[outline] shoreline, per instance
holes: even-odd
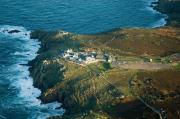
[[[11,54],[12,56],[17,58],[17,59],[16,63],[11,66],[9,70],[12,72],[16,73],[18,74],[10,78],[13,78],[11,79],[10,79],[11,85],[10,83],[11,86],[17,88],[15,89],[20,91],[17,93],[17,97],[15,97],[16,103],[23,104],[24,104],[24,108],[31,107],[33,111],[34,109],[35,111],[33,116],[30,112],[29,116],[32,116],[29,118],[47,118],[53,115],[56,115],[64,112],[63,108],[61,108],[61,104],[57,102],[53,102],[48,104],[41,104],[41,100],[40,100],[37,98],[41,95],[41,91],[37,88],[33,86],[33,80],[31,76],[30,78],[30,73],[29,71],[30,65],[27,64],[30,62],[30,61],[35,59],[38,54],[37,53],[37,52],[40,47],[40,45],[37,39],[30,39],[30,31],[29,31],[23,27],[18,26],[2,25],[4,26],[0,26],[0,34],[1,34],[5,37],[7,37],[12,40],[14,40],[14,39],[20,42],[24,42],[22,50],[20,45],[19,47],[19,50]],[[45,110],[48,112],[44,112],[40,114],[39,114],[43,108]],[[18,79],[16,80],[12,80],[13,79]],[[50,111],[54,111],[55,112],[50,112]]]
[[[49,33],[42,31],[38,31],[39,33],[35,35],[34,36],[35,32],[32,32],[31,35],[32,38],[39,38],[37,39],[41,42],[45,42],[41,44],[41,48],[38,50],[38,54],[40,54],[48,50],[48,46],[49,47],[44,39],[47,40],[52,37],[51,36],[51,35],[55,34],[57,33]],[[38,75],[37,73],[39,72],[33,70],[36,68],[35,64],[36,66],[39,62],[40,61],[45,58],[46,60],[46,57],[44,56],[42,57],[36,56],[36,58],[28,63],[28,66],[29,64],[32,68],[29,69],[30,73],[31,73],[31,77],[33,77],[34,82],[34,86],[42,90],[46,90],[46,87],[45,89],[39,85],[35,84],[39,81],[37,81],[38,79],[37,80]],[[157,27],[154,29],[160,29],[166,27],[171,27],[170,22],[170,18],[168,16],[168,18],[164,20],[166,20],[166,24],[163,26]],[[154,2],[158,5],[157,6],[153,6],[153,9],[159,12],[162,12],[164,14],[162,11],[158,11],[159,8],[160,10],[161,5],[160,7],[160,2],[162,2],[165,0],[161,0],[158,2]],[[43,102],[47,103],[50,102],[55,101],[54,99],[50,99],[50,101],[45,100],[47,99],[43,100],[43,98],[44,97],[40,96],[40,98]],[[117,31],[113,29],[111,30],[110,30],[104,33],[116,32]],[[147,30],[150,29],[148,30],[153,29],[155,28],[153,28],[147,28]],[[133,28],[128,28],[131,29],[135,29]],[[96,33],[99,34],[103,34],[101,33]],[[49,37],[48,38],[48,39],[46,38],[44,37]],[[51,42],[49,41],[48,41],[49,44]],[[67,37],[69,35],[68,33]],[[63,34],[62,37],[64,37]],[[143,28],[138,28],[141,29]],[[50,37],[48,36],[49,35],[50,35]],[[47,58],[50,59],[52,58]],[[153,2],[152,4],[154,4]],[[45,46],[46,44],[47,46]],[[54,55],[56,55],[55,53]],[[45,85],[44,83],[43,85]],[[44,94],[40,94],[42,95]],[[60,101],[59,99],[58,101]]]

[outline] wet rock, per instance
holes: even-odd
[[[18,65],[24,66],[28,66],[28,64],[20,64]]]
[[[62,108],[63,107],[56,107],[55,110],[58,110]]]
[[[14,29],[16,30],[12,30],[8,31],[8,33],[13,34],[13,33],[17,33],[21,32],[21,31]]]

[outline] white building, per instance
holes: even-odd
[[[72,49],[68,49],[67,52],[68,53],[72,53],[74,51]]]
[[[62,56],[65,58],[70,57],[69,53],[67,53]]]

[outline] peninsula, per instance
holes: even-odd
[[[38,39],[41,43],[41,47],[38,52],[38,56],[33,61],[29,62],[31,75],[34,80],[34,86],[41,89],[42,93],[40,97],[43,103],[49,103],[55,101],[62,103],[67,112],[62,116],[51,117],[48,119],[136,119],[180,119],[180,0],[159,0],[159,2],[152,3],[155,9],[164,14],[168,15],[167,21],[167,25],[159,28],[146,29],[140,28],[118,29],[114,29],[110,31],[91,35],[75,34],[62,31],[49,31],[39,30],[31,32],[31,39]]]

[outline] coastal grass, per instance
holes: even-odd
[[[128,85],[129,81],[133,75],[138,71],[134,70],[131,70],[121,69],[115,68],[115,69],[108,71],[106,75],[107,75],[107,78],[110,83],[116,87],[117,87],[118,90],[122,93],[127,96],[130,96],[131,95],[129,90],[129,86]]]
[[[178,111],[180,106],[179,101],[179,92],[180,82],[179,78],[180,76],[180,72],[179,70],[171,69],[165,69],[167,70],[151,71],[146,71],[138,72],[132,80],[134,82],[131,86],[132,90],[132,92],[140,97],[146,102],[157,109],[159,109],[161,108],[165,110],[170,118],[175,119],[178,117]]]
[[[175,69],[180,71],[180,63],[176,63],[178,64],[175,64],[174,69],[175,67]]]
[[[159,56],[164,56],[172,54],[178,52],[180,52],[180,46],[179,48],[180,42],[180,29],[176,28],[168,27],[161,28],[157,29],[125,29],[105,34],[89,35],[85,36],[87,35],[79,36],[77,37],[78,41],[84,43],[83,41],[86,41],[84,45],[89,47],[96,48],[98,47],[101,51],[106,52],[111,52],[111,54],[127,55],[136,56],[142,55]]]

